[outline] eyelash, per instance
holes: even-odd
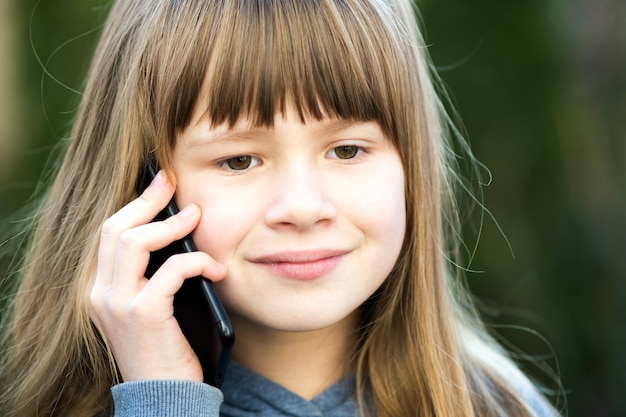
[[[345,161],[349,161],[354,160],[358,158],[364,154],[368,153],[368,149],[361,146],[350,144],[336,146],[329,150],[326,155],[334,159],[337,159]],[[342,149],[345,150],[349,148],[355,152],[354,155],[348,158],[342,158],[337,155],[337,151]],[[334,153],[334,156],[331,156],[331,153]]]
[[[217,166],[232,172],[244,172],[250,169],[262,164],[262,161],[257,157],[253,155],[245,154],[232,157],[226,158],[217,162]],[[234,168],[228,164],[234,162],[240,162],[245,160],[243,159],[247,159],[250,161],[248,165],[240,169]]]
[[[262,164],[262,161],[257,156],[246,154],[236,156],[223,159],[217,162],[217,166],[232,172],[244,172]],[[333,159],[338,159],[344,161],[351,161],[357,159],[365,153],[369,153],[367,149],[361,146],[348,144],[332,147],[325,155]],[[354,155],[346,158],[340,157],[337,153],[338,150],[354,150]],[[230,164],[233,162],[241,162],[245,163],[249,160],[248,164],[240,169],[234,168]],[[334,153],[334,156],[330,155]]]

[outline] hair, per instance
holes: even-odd
[[[271,126],[276,115],[292,104],[302,120],[330,117],[378,122],[401,155],[406,178],[407,230],[401,253],[393,271],[374,297],[364,305],[359,345],[353,354],[361,412],[382,417],[409,416],[534,416],[528,397],[544,399],[483,328],[451,263],[459,244],[455,201],[456,177],[445,109],[434,88],[436,82],[410,0],[239,0],[223,1],[177,0],[162,1],[126,0],[113,5],[94,57],[69,143],[55,178],[39,208],[6,325],[2,363],[1,415],[91,416],[112,411],[110,387],[118,381],[114,360],[89,318],[85,291],[94,275],[101,224],[135,196],[134,185],[143,160],[151,153],[167,171],[177,133],[186,127],[196,106],[200,106],[214,124],[232,124],[245,117],[257,125]]]

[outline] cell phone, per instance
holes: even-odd
[[[204,376],[204,382],[219,388],[223,382],[234,343],[234,333],[232,325],[211,281],[203,276],[197,276],[186,280],[181,289],[174,296],[174,315],[178,322],[183,333],[198,357],[202,367]],[[145,276],[150,279],[158,268],[173,254],[198,251],[190,235],[182,239],[174,242],[163,249],[151,253]],[[147,187],[158,172],[158,168],[155,162],[149,159],[144,165],[144,172],[140,173],[137,185],[137,190],[140,194]],[[165,208],[153,221],[161,221],[179,212],[174,197]]]

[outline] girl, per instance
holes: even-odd
[[[452,270],[456,246],[452,152],[446,141],[443,107],[435,94],[424,47],[409,0],[228,0],[125,0],[113,5],[92,65],[82,103],[65,157],[39,213],[7,327],[2,363],[2,416],[186,415],[190,416],[551,416],[557,413],[484,331]],[[173,297],[186,278],[200,275],[213,279],[238,336],[222,390],[203,383],[202,369],[173,316]],[[150,253],[191,232],[200,252],[173,256],[148,281],[144,276]],[[139,197],[134,185],[148,155],[164,169]],[[164,221],[150,222],[175,194],[182,212]]]

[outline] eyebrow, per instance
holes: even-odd
[[[268,134],[267,129],[257,128],[251,128],[249,129],[229,129],[218,132],[207,132],[191,136],[186,142],[185,147],[190,148],[211,144],[216,144],[224,142],[239,141],[248,141],[253,139],[257,139],[261,136]]]
[[[238,129],[225,129],[222,131],[196,135],[189,138],[185,146],[189,148],[210,144],[216,144],[228,141],[248,141],[270,136],[273,129],[265,127],[253,127],[247,128],[243,127]],[[348,128],[367,124],[371,122],[345,119],[333,119],[321,121],[315,129],[316,133],[322,135],[329,135],[337,133]]]
[[[345,119],[333,119],[331,120],[326,120],[318,129],[319,133],[326,134],[330,134],[339,132],[348,128],[360,125],[367,124],[367,121],[361,121]]]

